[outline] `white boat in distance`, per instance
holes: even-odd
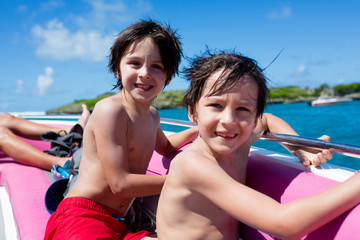
[[[315,100],[314,100],[310,102],[309,103],[310,106],[321,106],[332,105],[341,103],[345,103],[354,100],[350,98],[339,97],[331,96],[320,96],[320,97]]]

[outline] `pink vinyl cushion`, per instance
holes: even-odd
[[[18,233],[19,234],[18,239],[27,240],[34,240],[43,239],[44,234],[47,222],[50,215],[45,208],[44,199],[46,192],[51,183],[49,172],[38,168],[24,165],[17,163],[13,159],[6,156],[6,154],[0,151],[0,185],[4,187],[9,195],[11,204],[13,209],[14,218],[17,225]],[[49,142],[22,139],[42,151],[50,148]]]
[[[252,188],[257,190],[271,197],[281,203],[286,203],[291,201],[318,193],[331,187],[339,183],[338,182],[307,172],[302,171],[279,164],[254,157],[250,157],[249,160],[247,174],[247,185]],[[360,204],[351,210],[343,214],[331,222],[307,235],[303,239],[311,240],[326,239],[354,239],[354,236],[360,236],[360,229],[358,225],[360,222]],[[162,156],[155,152],[149,165],[147,174],[153,174],[162,175],[167,174],[171,160],[175,157],[178,152],[169,156]],[[260,231],[247,226],[241,225],[241,237],[244,239],[277,239],[269,235]],[[179,152],[186,148],[185,146]]]
[[[46,171],[37,168],[26,166],[16,163],[11,158],[0,158],[0,184],[4,186],[8,191],[13,208],[21,239],[42,239],[45,229],[47,221],[50,216],[45,207],[44,200],[45,194],[51,183],[50,179]],[[265,194],[282,203],[286,203],[290,201],[311,195],[332,187],[338,183],[332,180],[285,166],[254,157],[249,157],[247,180],[247,185]],[[307,235],[304,239],[353,239],[354,236],[360,236],[360,228],[357,226],[360,221],[360,207],[359,205],[317,230]],[[153,174],[162,175],[167,174],[171,160],[175,157],[178,152],[168,156],[162,156],[155,152],[149,164],[147,174]],[[241,236],[245,239],[275,239],[267,234],[247,226],[241,226]],[[49,143],[41,141],[28,141],[33,145],[42,150],[48,149]],[[186,148],[185,145],[179,152]]]
[[[14,216],[18,229],[19,239],[26,240],[35,240],[43,238],[47,221],[50,215],[45,208],[44,201],[45,192],[51,183],[51,180],[45,171],[37,168],[18,164],[7,158],[2,158],[0,161],[0,184],[5,187],[10,197],[10,199],[13,209]]]
[[[165,156],[158,154],[155,150],[152,156],[151,160],[148,167],[147,174],[152,175],[166,175],[168,172],[170,165],[171,160],[179,153],[188,147],[188,145],[186,145],[181,148],[181,149],[174,153],[168,156]]]
[[[309,172],[305,172],[279,164],[274,163],[261,159],[250,157],[248,165],[247,180],[247,185],[252,188],[257,190],[265,194],[282,203],[286,203],[294,200],[316,194],[338,184],[336,181],[313,174]],[[356,207],[338,217],[329,223],[305,236],[303,239],[311,240],[326,239],[354,239],[354,236],[360,236],[360,228],[357,226],[360,221],[360,205],[357,205]],[[249,227],[243,227],[242,231],[244,239],[276,239],[267,234]]]

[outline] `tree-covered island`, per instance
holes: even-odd
[[[332,88],[330,88],[327,84],[323,84],[318,88],[314,89],[304,88],[293,86],[274,88],[270,89],[269,103],[283,103],[306,102],[311,101],[322,95],[339,96],[343,96],[352,98],[356,100],[360,99],[360,83],[351,83],[353,84],[342,85],[338,85]],[[182,108],[182,100],[185,91],[178,90],[176,91],[165,91],[159,94],[155,99],[152,105],[157,109]],[[115,93],[105,93],[93,99],[87,99],[75,100],[73,103],[62,106],[58,108],[47,111],[47,114],[74,114],[81,113],[81,104],[86,104],[89,109],[92,110],[96,103],[96,102]]]

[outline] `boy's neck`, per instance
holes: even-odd
[[[248,160],[248,156],[250,148],[246,143],[241,146],[234,152],[230,154],[226,155],[215,154],[210,150],[208,146],[205,142],[198,138],[191,146],[194,146],[196,150],[204,154],[207,159],[215,163],[233,178],[241,183],[245,184],[246,180],[246,172]]]
[[[226,155],[222,154],[219,154],[211,149],[204,140],[200,137],[198,137],[195,141],[194,147],[200,151],[206,156],[210,159],[218,162],[229,163],[233,163],[241,161],[247,161],[248,156],[250,148],[250,143],[246,142],[241,146],[233,152],[230,153]]]
[[[134,114],[143,115],[147,116],[153,100],[146,102],[140,102],[134,101],[134,99],[128,94],[123,90],[118,93],[122,102],[122,105],[126,108],[128,112],[130,111],[134,113]]]

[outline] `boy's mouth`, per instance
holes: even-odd
[[[136,85],[134,86],[143,90],[148,90],[153,87],[151,85],[137,84],[133,84]]]
[[[225,133],[215,132],[216,135],[224,138],[234,138],[238,135],[237,134],[233,134]]]

